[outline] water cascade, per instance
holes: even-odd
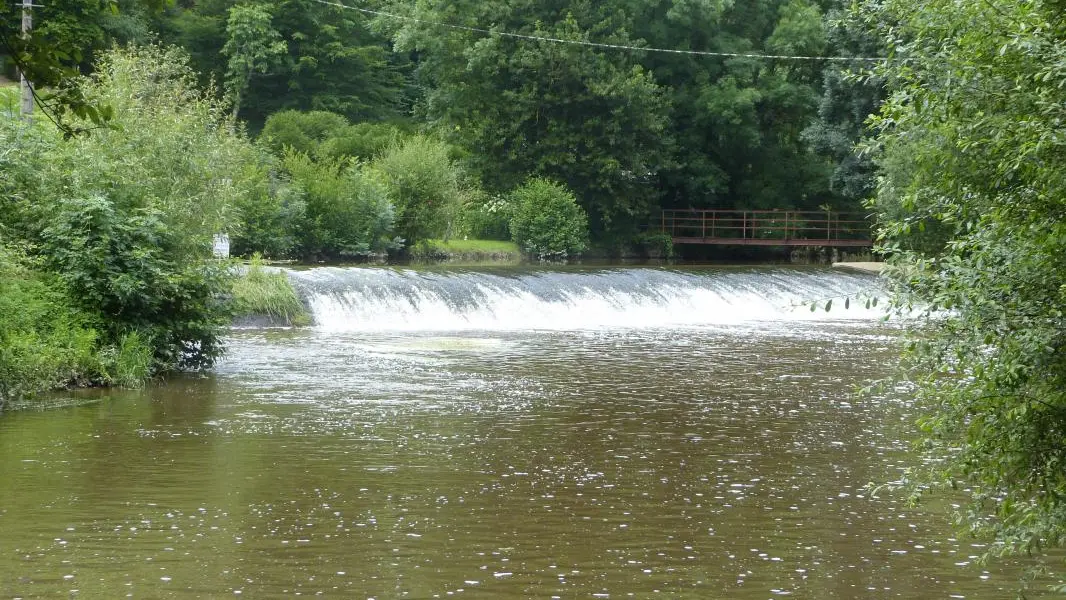
[[[878,294],[875,277],[823,269],[727,269],[681,270],[644,268],[571,270],[508,270],[448,271],[329,267],[289,272],[297,287],[306,298],[317,327],[331,331],[566,330],[611,327],[644,328],[735,324],[754,321],[785,321],[823,319],[873,319],[882,314],[881,309],[865,309],[865,298]],[[811,311],[808,302],[838,299],[833,311]],[[852,298],[850,310],[842,307],[844,297]]]

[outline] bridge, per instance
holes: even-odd
[[[866,214],[825,211],[755,210],[720,210],[673,209],[663,210],[659,223],[652,224],[652,230],[657,228],[671,236],[674,244],[744,245],[761,246],[815,246],[838,247],[868,247],[873,245],[870,221]]]

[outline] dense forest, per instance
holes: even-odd
[[[877,81],[846,77],[864,62],[820,60],[878,51],[833,1],[773,0],[736,4],[724,1],[373,3],[354,9],[319,0],[288,0],[264,5],[224,0],[180,1],[166,7],[127,0],[113,13],[101,0],[68,0],[38,9],[36,34],[53,45],[40,65],[41,81],[58,81],[76,69],[87,73],[113,43],[159,43],[183,48],[202,85],[213,85],[248,131],[270,147],[282,166],[274,170],[304,196],[305,214],[276,214],[287,223],[336,219],[321,214],[322,197],[300,182],[328,171],[344,177],[413,139],[412,154],[442,144],[456,184],[444,183],[441,210],[427,216],[393,198],[396,226],[332,245],[292,224],[285,232],[263,231],[264,207],[233,226],[239,252],[258,251],[278,258],[352,255],[396,249],[429,236],[507,237],[505,197],[534,176],[568,187],[588,217],[592,246],[609,255],[641,250],[642,230],[658,208],[859,209],[872,181],[868,164],[852,150],[866,118],[882,96]],[[4,7],[0,15],[6,41],[17,43],[16,7]],[[55,106],[81,106],[73,90]],[[803,60],[766,58],[754,55],[811,57]]]
[[[1034,552],[1062,543],[1066,520],[1066,387],[1063,351],[1066,346],[1066,190],[1066,24],[1063,0],[870,0],[854,3],[800,0],[730,0],[371,1],[354,8],[326,0],[251,3],[226,0],[55,0],[35,9],[35,32],[23,38],[15,4],[0,5],[0,53],[9,79],[21,68],[38,86],[38,116],[32,125],[20,121],[8,86],[0,123],[0,402],[61,384],[134,382],[154,372],[211,365],[227,318],[230,273],[209,261],[212,234],[228,232],[237,254],[316,260],[352,260],[406,252],[432,238],[514,239],[533,258],[564,258],[592,248],[606,255],[645,251],[662,244],[642,228],[662,208],[865,209],[875,214],[895,311],[908,319],[907,350],[897,389],[911,390],[923,413],[931,469],[907,476],[919,494],[941,486],[965,490],[973,500],[958,516],[968,530],[994,540],[990,554]]]

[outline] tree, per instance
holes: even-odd
[[[48,3],[34,8],[34,26],[28,37],[20,34],[22,7],[13,2],[0,3],[0,65],[11,76],[16,68],[25,74],[36,90],[37,100],[46,114],[71,135],[105,123],[110,119],[111,113],[107,106],[89,101],[71,81],[78,76],[89,71],[96,53],[113,43],[143,40],[147,36],[146,14],[161,9],[166,0],[67,0],[63,2]],[[90,124],[74,127],[64,117],[68,112],[78,119],[87,120]]]
[[[640,61],[673,103],[666,135],[675,141],[656,178],[664,207],[689,208],[789,208],[812,209],[833,199],[828,186],[829,164],[813,152],[801,134],[816,114],[823,64],[818,61],[787,61],[745,57],[717,57],[648,52]],[[776,54],[820,56],[828,46],[819,3],[805,1],[755,0],[737,3],[721,0],[632,0],[620,3],[631,17],[632,36],[653,47],[741,54]]]
[[[449,234],[453,219],[460,207],[463,195],[463,171],[451,158],[449,146],[442,141],[417,134],[395,145],[371,163],[371,168],[379,173],[386,186],[388,195],[396,209],[397,233],[410,246],[418,242],[435,237],[445,237]]]
[[[30,128],[13,121],[0,121],[0,140],[9,150],[0,166],[6,176],[0,179],[0,214],[6,230],[26,243],[34,258],[60,281],[80,310],[89,315],[104,344],[116,345],[133,332],[150,345],[154,370],[207,368],[222,353],[221,337],[229,321],[223,297],[229,291],[229,267],[211,256],[212,235],[228,230],[243,196],[255,192],[263,176],[260,152],[226,116],[223,105],[211,92],[199,88],[181,50],[151,45],[109,52],[93,78],[79,80],[80,91],[88,101],[113,107],[115,125],[65,142],[59,132],[42,123]]]
[[[860,145],[869,134],[867,123],[870,116],[877,112],[885,96],[885,83],[883,77],[865,70],[864,62],[828,64],[823,74],[822,97],[818,107],[817,119],[803,131],[803,138],[814,151],[832,161],[833,169],[829,182],[831,191],[841,197],[842,202],[857,207],[874,194],[876,183],[876,167],[869,153],[862,150]],[[886,55],[886,50],[883,44],[857,20],[842,11],[833,11],[826,16],[833,53],[842,56],[870,57]]]
[[[611,51],[580,45],[591,40],[625,45],[636,43],[626,32],[630,24],[624,13],[608,3],[510,3],[497,0],[492,2],[431,2],[395,7],[425,21],[480,27],[488,23],[512,33],[573,41],[566,45],[442,30],[422,22],[384,23],[393,27],[397,50],[419,53],[417,77],[427,90],[423,108],[428,120],[468,152],[470,165],[490,191],[499,193],[515,188],[532,173],[557,180],[577,191],[596,231],[607,237],[632,233],[659,201],[655,178],[665,162],[670,139],[666,130],[668,103],[662,91],[639,64],[639,53]]]
[[[281,39],[281,35],[271,27],[271,15],[263,6],[251,4],[234,6],[230,9],[226,28],[227,40],[222,49],[222,53],[228,57],[225,86],[231,102],[234,118],[239,114],[242,98],[254,74],[267,72],[287,51],[287,46]]]
[[[921,421],[934,471],[919,482],[961,484],[972,500],[958,518],[971,532],[994,540],[988,554],[1034,552],[1066,541],[1066,315],[1066,141],[1061,134],[1066,111],[1066,30],[1062,1],[954,0],[867,0],[857,14],[887,42],[893,59],[880,69],[893,89],[876,120],[878,160],[881,170],[875,206],[880,214],[881,249],[889,255],[897,309],[921,314],[910,339],[906,365],[925,415]]]
[[[408,82],[409,60],[406,55],[391,52],[385,37],[369,29],[368,20],[362,13],[322,4],[313,0],[282,0],[270,4],[269,28],[277,32],[286,49],[282,54],[269,53],[269,70],[255,72],[241,95],[241,114],[255,130],[273,113],[287,109],[335,112],[354,122],[395,118],[407,114],[415,90]],[[203,75],[203,80],[227,80],[226,69],[216,58],[230,37],[226,30],[233,9],[246,16],[266,9],[261,5],[246,5],[233,0],[199,0],[194,3],[182,3],[166,11],[154,22],[164,42],[181,45],[189,51],[194,69]]]

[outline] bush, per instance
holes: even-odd
[[[228,274],[223,263],[192,260],[182,256],[179,249],[186,242],[179,231],[171,227],[161,211],[145,208],[131,214],[121,210],[101,195],[75,200],[60,200],[54,204],[52,222],[40,233],[39,242],[44,261],[68,287],[84,310],[95,312],[103,317],[101,323],[110,340],[117,342],[130,330],[139,330],[154,343],[159,369],[208,367],[221,353],[220,334],[229,321],[219,298],[228,287]]]
[[[285,110],[273,114],[267,119],[259,138],[277,155],[281,155],[288,149],[311,155],[316,155],[320,144],[349,126],[347,119],[341,115],[325,111],[315,111],[303,112],[295,110]]]
[[[302,187],[277,174],[264,172],[259,186],[235,203],[238,225],[231,239],[231,253],[236,256],[249,256],[258,253],[273,259],[296,258],[301,252],[302,240],[309,226],[307,214],[306,194]]]
[[[101,336],[101,345],[122,348],[124,337],[136,332],[140,343],[152,345],[153,370],[208,367],[222,351],[220,337],[229,321],[222,298],[230,289],[228,269],[210,256],[212,235],[228,230],[236,206],[262,183],[261,155],[232,122],[212,91],[200,89],[182,51],[153,45],[112,51],[99,66],[95,78],[79,82],[88,97],[114,109],[114,127],[69,140],[44,123],[28,129],[15,123],[0,123],[0,144],[18,158],[1,160],[4,218],[9,232],[28,241],[41,265],[56,274],[78,309],[91,317]]]
[[[510,223],[510,229],[513,240],[530,256],[539,260],[561,260],[581,253],[588,248],[588,227],[586,214],[576,201],[575,197],[565,186],[543,178],[533,178],[511,194],[511,203],[515,208]]]
[[[385,187],[378,175],[359,164],[348,165],[335,161],[314,161],[306,155],[290,151],[284,158],[284,165],[296,184],[300,185],[306,192],[308,226],[301,241],[303,254],[308,257],[321,256],[333,258],[362,258],[381,253],[399,246],[399,241],[392,236],[396,214]]]
[[[314,153],[317,158],[326,159],[359,158],[365,160],[371,160],[385,153],[388,149],[401,143],[408,136],[409,132],[399,126],[389,123],[359,123],[336,130],[318,146]]]
[[[481,192],[467,193],[455,229],[455,236],[460,237],[466,237],[485,240],[511,240],[509,225],[513,212],[513,207],[507,198],[496,196],[490,197]]]
[[[456,215],[459,211],[462,195],[461,170],[450,157],[450,149],[446,143],[418,134],[393,147],[372,163],[372,168],[381,174],[387,188],[389,197],[396,208],[397,232],[409,246],[426,239],[437,237],[447,237]]]
[[[670,234],[663,232],[644,232],[636,237],[634,241],[646,257],[656,259],[667,259],[675,257],[674,250],[673,239]]]
[[[102,366],[94,353],[98,333],[87,325],[91,318],[74,308],[72,300],[58,281],[47,275],[30,269],[10,250],[0,247],[0,409],[34,394],[75,382],[102,378]]]

